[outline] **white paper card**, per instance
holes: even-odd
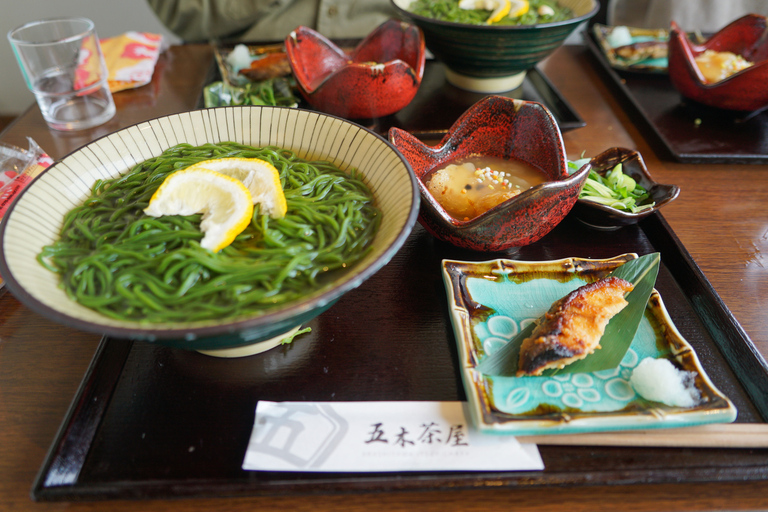
[[[315,472],[365,472],[542,470],[544,466],[536,445],[519,443],[514,436],[483,434],[469,426],[461,402],[276,402],[258,401],[254,426],[242,467],[246,470]]]

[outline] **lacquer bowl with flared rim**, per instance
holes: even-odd
[[[348,53],[320,33],[310,28],[302,26],[291,32],[285,39],[286,52],[300,93],[312,108],[328,113],[351,119],[370,119],[384,117],[395,113],[409,104],[418,90],[423,76],[425,63],[425,46],[422,32],[417,26],[396,20],[388,20],[374,30],[353,50]]]
[[[668,72],[672,83],[682,96],[704,105],[721,109],[737,111],[758,111],[768,107],[768,36],[768,22],[765,16],[749,14],[732,22],[701,44],[692,43],[685,32],[673,20],[668,46]],[[708,50],[719,52],[729,52],[742,57],[752,65],[717,82],[708,83],[696,62],[696,57]]]
[[[389,139],[409,162],[415,175],[421,196],[420,223],[435,237],[459,247],[488,252],[502,251],[534,243],[552,230],[569,212],[575,203],[589,172],[588,164],[572,175],[568,173],[561,133],[551,113],[542,104],[495,96],[489,96],[470,107],[453,125],[438,146],[428,146],[411,134],[398,128],[390,128]],[[431,172],[454,161],[476,156],[480,155],[525,162],[545,174],[545,181],[471,219],[465,220],[452,217],[429,191],[426,183]]]

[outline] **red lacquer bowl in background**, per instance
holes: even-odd
[[[338,116],[355,119],[368,119],[382,117],[395,113],[410,103],[420,86],[425,66],[425,45],[422,31],[414,25],[395,20],[388,20],[368,35],[349,55],[318,32],[303,26],[297,28],[286,37],[285,44],[287,55],[300,92],[307,102],[315,109]]]
[[[391,128],[388,135],[390,140],[409,162],[416,176],[421,196],[419,221],[434,237],[460,247],[487,252],[503,251],[533,243],[551,231],[569,212],[575,203],[590,169],[589,163],[572,175],[568,174],[563,142],[560,131],[550,112],[542,104],[489,95],[471,107],[457,120],[437,147],[428,146],[404,130]],[[453,161],[471,155],[481,155],[520,160],[534,166],[546,174],[548,180],[500,204],[473,219],[459,220],[450,216],[430,193],[425,183],[431,171]]]
[[[702,44],[693,44],[676,23],[672,22],[668,50],[668,73],[675,88],[685,97],[705,105],[729,110],[752,111],[760,110],[768,106],[768,36],[766,17],[750,14],[736,20],[725,27]],[[754,64],[750,67],[738,72],[719,82],[707,84],[695,61],[695,57],[706,50],[722,52],[727,51],[741,56]]]

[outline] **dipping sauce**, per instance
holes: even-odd
[[[451,216],[459,220],[470,220],[499,204],[546,180],[546,176],[543,172],[529,164],[518,160],[506,160],[494,157],[478,156],[452,162],[444,167],[431,172],[425,183],[430,193]]]
[[[753,63],[745,59],[740,55],[729,52],[718,52],[711,50],[707,50],[695,57],[695,61],[698,67],[705,79],[706,83],[715,83],[725,79],[734,74],[753,65]]]

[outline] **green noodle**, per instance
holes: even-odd
[[[458,23],[478,25],[485,25],[490,15],[490,11],[480,9],[476,10],[467,10],[459,8],[459,0],[413,0],[408,9],[415,14],[443,21],[448,21]],[[555,0],[529,0],[529,10],[524,14],[517,17],[505,17],[492,25],[533,25],[556,22],[573,18],[574,14],[569,8],[559,6]],[[538,9],[543,6],[549,6],[555,14],[539,14]]]
[[[65,215],[59,241],[43,248],[37,259],[41,264],[60,275],[60,284],[70,298],[109,317],[151,323],[215,319],[254,313],[301,297],[323,286],[329,273],[352,265],[366,255],[380,223],[380,213],[373,203],[373,196],[356,171],[348,174],[325,161],[304,161],[293,152],[275,147],[255,148],[231,142],[194,147],[185,143],[172,147],[159,156],[140,163],[123,176],[95,183],[86,201]],[[250,225],[227,247],[216,253],[201,248],[200,215],[152,218],[143,213],[153,193],[169,174],[199,161],[225,157],[259,158],[270,162],[278,169],[288,205],[287,213],[283,219],[274,219],[260,213],[257,204]]]

